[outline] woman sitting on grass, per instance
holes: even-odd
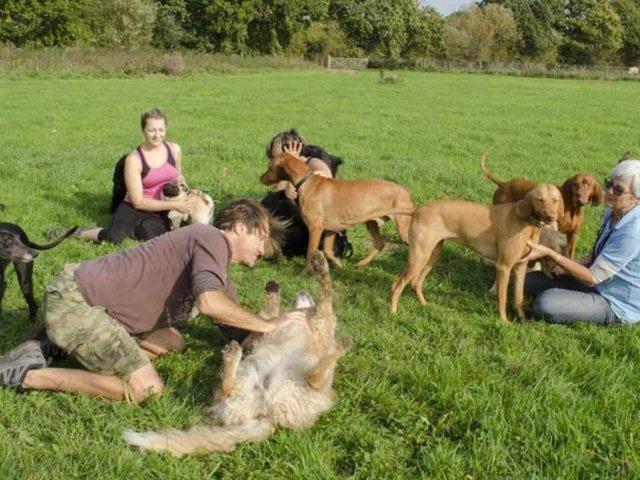
[[[617,165],[606,180],[606,209],[603,222],[591,254],[585,261],[574,261],[542,245],[529,243],[533,251],[522,260],[528,261],[548,256],[566,273],[553,279],[549,278],[541,272],[534,272],[527,275],[524,290],[534,298],[533,307],[534,316],[539,317],[550,323],[588,322],[598,324],[628,324],[640,321],[640,206],[640,160],[625,160]]]
[[[93,227],[83,229],[77,236],[95,241],[105,241],[117,244],[129,236],[144,241],[170,231],[169,223],[164,213],[169,210],[177,210],[186,214],[194,207],[190,201],[178,200],[161,200],[161,193],[164,185],[173,181],[185,182],[181,172],[182,151],[178,144],[164,141],[166,132],[167,120],[165,114],[156,107],[142,113],[141,124],[144,142],[126,157],[124,169],[124,176],[127,194],[115,211],[110,224],[104,228]]]

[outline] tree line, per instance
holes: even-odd
[[[415,0],[63,0],[3,0],[0,4],[0,44],[31,48],[80,45],[128,49],[152,47],[164,50],[188,49],[243,55],[285,54],[307,56],[366,56],[385,59],[458,59],[476,61],[528,61],[550,63],[637,65],[640,58],[640,0],[483,0],[466,9],[445,17]]]

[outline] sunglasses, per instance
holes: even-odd
[[[604,184],[607,190],[611,189],[614,195],[618,197],[619,197],[625,194],[629,194],[632,192],[626,191],[625,191],[623,187],[615,183],[608,177],[604,179]]]

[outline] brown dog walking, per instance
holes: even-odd
[[[333,248],[336,232],[346,229],[357,224],[365,223],[373,239],[373,248],[367,257],[356,264],[364,267],[383,249],[385,243],[379,232],[377,218],[390,217],[394,222],[402,240],[407,242],[410,217],[414,210],[414,205],[407,189],[391,182],[378,180],[342,180],[315,175],[303,161],[290,152],[275,156],[269,163],[269,168],[260,178],[261,183],[271,185],[283,180],[291,182],[297,190],[301,216],[309,231],[309,242],[305,270],[310,271],[311,256],[318,248],[323,231],[327,232],[323,248],[326,258],[338,266],[342,266],[340,260],[335,257]]]

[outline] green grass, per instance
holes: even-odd
[[[383,230],[396,242],[368,267],[356,270],[352,262],[332,271],[339,330],[354,337],[354,348],[338,367],[335,383],[337,405],[312,428],[302,432],[279,431],[265,443],[240,445],[234,453],[183,458],[143,453],[125,446],[120,438],[123,430],[189,425],[203,420],[202,410],[216,385],[222,338],[203,317],[185,329],[189,347],[184,354],[161,359],[155,364],[167,386],[166,394],[140,408],[59,393],[0,391],[0,478],[363,478],[640,478],[639,376],[640,334],[636,327],[551,326],[538,322],[500,326],[494,299],[486,294],[494,274],[468,250],[450,243],[424,287],[430,305],[421,307],[411,293],[403,295],[396,318],[387,313],[388,288],[404,266],[406,250],[390,226]],[[143,109],[158,105],[169,113],[169,139],[183,145],[185,177],[221,202],[242,194],[260,198],[267,190],[256,180],[266,167],[264,147],[274,133],[296,125],[310,141],[345,159],[340,177],[390,179],[408,187],[418,204],[442,197],[488,202],[494,187],[479,172],[481,151],[490,147],[489,169],[500,178],[526,177],[557,183],[582,170],[603,178],[625,150],[638,151],[637,89],[635,83],[514,78],[497,76],[402,73],[396,84],[379,84],[377,71],[348,75],[299,70],[233,75],[200,75],[187,78],[63,79],[0,76],[0,157],[2,220],[21,224],[37,242],[48,225],[107,223],[112,167],[119,156],[139,143],[138,116]],[[255,311],[262,306],[261,288],[271,277],[282,283],[286,300],[302,287],[315,291],[314,279],[301,276],[302,258],[275,266],[261,262],[252,270],[232,268],[242,304]],[[35,282],[38,294],[63,264],[97,257],[118,248],[70,240],[36,259]],[[31,328],[14,276],[10,270],[0,333],[0,351],[5,351]],[[602,209],[589,209],[577,253],[587,254],[594,239]],[[363,226],[351,230],[357,260],[369,246]]]

